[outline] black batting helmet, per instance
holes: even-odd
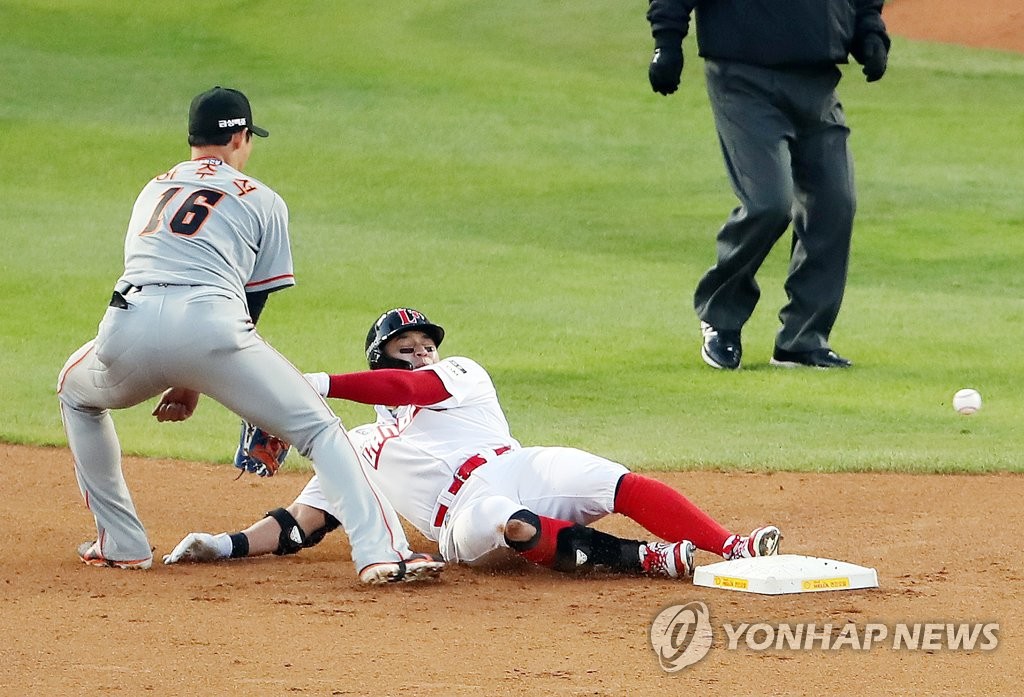
[[[385,352],[385,344],[393,338],[409,330],[419,330],[428,335],[434,342],[436,346],[440,346],[445,334],[444,330],[441,326],[431,323],[423,313],[411,308],[395,308],[383,313],[372,325],[366,337],[365,350],[368,363],[371,370],[387,368],[412,369],[412,363],[388,357]]]

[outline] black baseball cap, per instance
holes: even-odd
[[[264,137],[269,135],[268,131],[253,124],[251,107],[248,99],[238,90],[216,86],[196,96],[192,101],[189,112],[189,135],[208,136],[235,132],[245,128],[257,136]]]

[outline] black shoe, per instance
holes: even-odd
[[[701,355],[704,361],[713,368],[732,370],[739,369],[742,351],[739,331],[721,331],[702,321],[700,326],[703,336],[703,344],[701,350]]]
[[[823,369],[836,368],[846,368],[852,365],[851,361],[840,356],[831,349],[826,347],[804,352],[793,352],[780,349],[776,347],[770,363],[773,366],[790,368],[797,367],[810,367]]]

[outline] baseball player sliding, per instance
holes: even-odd
[[[321,395],[369,404],[383,402],[393,407],[376,406],[378,422],[354,429],[350,435],[372,476],[402,516],[430,540],[436,541],[445,560],[478,566],[515,553],[534,563],[563,572],[596,568],[681,579],[692,575],[695,546],[730,559],[777,554],[781,534],[775,526],[761,526],[748,535],[733,534],[674,489],[654,479],[630,472],[622,465],[578,449],[562,447],[523,447],[511,434],[490,376],[479,364],[465,357],[439,358],[438,349],[446,333],[415,309],[397,308],[383,313],[370,329],[365,345],[370,371],[336,375],[317,373],[305,376]],[[325,534],[339,525],[323,495],[321,478],[314,477],[288,508],[278,508],[240,533],[189,533],[164,560],[168,564],[275,553],[290,554],[319,543]],[[625,515],[667,542],[624,540],[586,526],[612,512]],[[274,472],[278,463],[257,462],[242,449],[235,465],[266,474]]]
[[[253,149],[253,136],[267,137],[268,132],[253,124],[250,103],[240,91],[216,87],[195,97],[189,111],[189,141],[192,159],[176,165],[147,183],[135,202],[125,240],[125,266],[95,338],[73,354],[60,372],[56,391],[80,489],[96,523],[96,537],[77,548],[84,564],[142,570],[152,566],[152,550],[122,474],[120,446],[109,410],[130,407],[163,393],[153,414],[160,422],[189,419],[204,392],[245,419],[285,438],[313,461],[326,508],[338,515],[351,542],[352,556],[362,582],[373,584],[435,577],[444,565],[439,559],[411,552],[397,513],[365,472],[337,417],[299,371],[255,332],[255,325],[270,292],[294,285],[286,205],[276,192],[242,172]]]

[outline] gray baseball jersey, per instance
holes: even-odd
[[[295,284],[288,234],[288,211],[282,198],[270,188],[215,158],[201,158],[180,164],[149,182],[140,194],[134,206],[125,241],[125,271],[121,279],[139,287],[155,284],[198,285],[224,289],[243,299],[245,292],[275,289]]]
[[[313,462],[331,512],[345,525],[358,571],[374,563],[399,561],[412,555],[396,512],[368,476],[335,414],[295,367],[257,334],[248,312],[244,292],[279,288],[294,284],[285,204],[273,190],[213,157],[181,163],[148,183],[134,206],[125,242],[125,271],[121,280],[133,286],[107,308],[96,337],[70,356],[58,379],[58,397],[80,489],[96,520],[98,552],[107,560],[149,563],[153,550],[133,504],[121,470],[120,447],[109,410],[135,406],[173,386],[205,393],[242,417],[287,440]]]

